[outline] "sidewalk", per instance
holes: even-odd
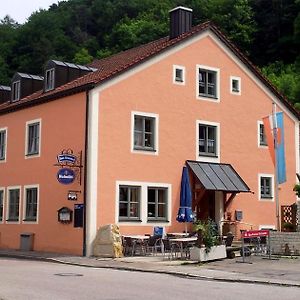
[[[177,260],[168,260],[158,256],[137,257],[139,256],[119,258],[117,259],[73,256],[51,253],[14,250],[0,250],[0,257],[9,257],[13,258],[38,260],[89,267],[117,269],[122,270],[148,272],[161,273],[190,278],[208,280],[214,280],[230,282],[237,282],[266,284],[300,287],[300,258],[283,258],[270,260],[266,258],[255,256],[246,259],[246,263],[241,263],[242,259],[241,257],[234,259],[227,259],[201,264],[196,262]]]

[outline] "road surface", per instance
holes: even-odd
[[[0,300],[51,300],[55,299],[60,300],[90,300],[94,299],[109,300],[133,300],[137,299],[146,300],[166,300],[170,299],[175,300],[192,299],[211,300],[215,299],[222,300],[251,300],[255,299],[264,300],[300,299],[300,288],[271,286],[269,285],[233,283],[200,280],[183,278],[170,275],[116,270],[91,268],[36,261],[9,259],[0,259]]]

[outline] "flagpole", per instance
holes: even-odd
[[[276,105],[274,102],[272,108],[273,129],[274,145],[275,165],[275,197],[276,211],[277,231],[280,231],[280,219],[279,200],[279,188],[278,179],[277,154],[278,141],[277,130],[278,125],[277,124],[276,109]]]

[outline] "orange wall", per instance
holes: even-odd
[[[258,173],[274,173],[268,150],[258,148],[257,135],[257,121],[272,112],[272,101],[252,79],[216,45],[212,39],[208,37],[169,56],[145,69],[100,92],[99,155],[99,183],[98,226],[115,221],[116,193],[116,180],[172,183],[172,216],[170,231],[184,230],[184,225],[176,223],[176,214],[178,209],[182,166],[187,159],[196,160],[196,120],[220,122],[221,150],[221,163],[231,163],[255,194],[239,194],[232,203],[231,210],[240,209],[244,212],[244,222],[254,224],[257,228],[259,224],[276,224],[275,215],[275,202],[259,201],[258,180]],[[131,111],[159,114],[159,156],[131,153],[130,143],[131,139]],[[196,64],[220,68],[220,104],[196,99]],[[287,115],[284,115],[285,127],[287,174],[288,181],[282,185],[280,192],[281,205],[294,203],[295,197],[292,188],[295,181],[295,124]],[[186,83],[184,86],[172,84],[173,65],[186,66]],[[120,223],[122,233],[151,233],[153,225],[145,226],[124,226]],[[230,94],[230,76],[241,76],[242,96]]]
[[[56,157],[64,149],[73,149],[75,156],[80,150],[84,153],[85,115],[85,94],[81,93],[55,101],[0,116],[0,128],[8,126],[7,155],[7,163],[0,163],[0,187],[21,186],[21,214],[23,213],[24,185],[39,184],[39,199],[38,224],[27,224],[21,221],[21,224],[0,224],[0,247],[5,248],[19,248],[20,238],[20,232],[31,232],[35,233],[34,242],[34,250],[45,251],[64,252],[82,254],[82,239],[83,233],[81,228],[74,228],[72,224],[62,224],[57,221],[57,210],[64,206],[74,209],[74,202],[67,201],[67,190],[83,190],[83,181],[80,187],[78,180],[69,185],[62,185],[57,181],[56,176],[58,170]],[[41,157],[25,159],[25,134],[26,122],[35,119],[41,119]],[[82,193],[76,203],[83,203]],[[4,220],[6,212],[6,198],[5,205]]]

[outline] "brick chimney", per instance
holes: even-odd
[[[180,6],[169,11],[170,17],[170,39],[176,38],[177,37],[186,32],[190,31],[190,30],[192,26],[192,9]]]

